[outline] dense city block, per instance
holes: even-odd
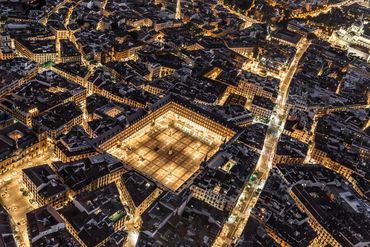
[[[364,0],[91,0],[0,0],[0,247],[241,247],[370,246],[370,1]]]

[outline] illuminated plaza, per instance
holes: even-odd
[[[124,140],[122,140],[115,146],[108,150],[108,152],[124,161],[135,169],[145,174],[155,181],[174,191],[181,189],[181,187],[199,168],[202,162],[210,157],[215,153],[222,142],[222,137],[209,130],[203,128],[195,123],[172,112],[168,112],[148,125],[132,136]]]

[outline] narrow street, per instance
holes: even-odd
[[[292,62],[289,69],[281,81],[277,100],[276,109],[272,115],[271,119],[269,123],[266,137],[264,142],[264,146],[261,153],[261,156],[256,168],[265,180],[267,177],[269,172],[272,167],[273,158],[275,153],[275,149],[281,133],[284,127],[288,111],[286,103],[288,98],[289,88],[290,84],[295,73],[298,67],[299,62],[305,52],[311,43],[308,40],[304,39],[298,47],[295,57]]]
[[[259,177],[259,179],[253,182],[252,187],[248,190],[245,186],[237,204],[230,214],[228,221],[224,225],[220,233],[213,246],[216,247],[226,247],[237,241],[240,237],[250,215],[251,210],[255,205],[258,199],[260,191],[262,190],[267,179],[270,170],[271,170],[276,147],[281,133],[284,127],[287,115],[288,114],[286,105],[288,96],[288,90],[293,77],[297,69],[300,60],[310,44],[309,40],[304,39],[298,47],[296,54],[287,72],[283,77],[280,84],[277,107],[272,116],[269,123],[268,128],[260,158],[256,167],[255,172]]]

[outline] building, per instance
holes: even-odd
[[[214,242],[222,226],[226,219],[226,214],[204,202],[183,194],[181,198],[169,192],[162,196],[146,211],[142,217],[143,222],[137,244],[140,246],[151,246],[156,245],[172,246],[187,245],[191,246],[195,243],[201,243],[207,246],[211,246]]]
[[[113,53],[112,58],[113,56],[113,61],[119,61],[131,59],[137,57],[137,52],[141,49],[144,44],[141,42],[137,42],[129,40],[126,41],[120,44],[116,44],[113,48],[112,54]]]
[[[69,30],[68,30],[62,22],[58,21],[49,21],[48,24],[49,27],[51,32],[56,38],[57,39],[61,40],[65,40],[69,38],[70,34]]]
[[[315,114],[314,112],[310,112],[302,111],[298,109],[294,108],[291,108],[287,117],[283,132],[283,134],[288,135],[305,143],[309,142],[312,126],[315,120]]]
[[[19,38],[14,40],[15,48],[17,52],[28,58],[41,64],[48,62],[56,62],[57,56],[56,46],[56,42],[53,40],[31,40],[19,39]]]
[[[73,126],[78,125],[82,123],[82,111],[74,102],[70,102],[56,107],[33,119],[32,127],[33,125],[39,133],[45,132],[51,140],[55,139],[56,137],[60,135],[68,132]]]
[[[47,164],[42,165],[25,169],[22,170],[23,174],[23,183],[27,189],[28,189],[39,206],[43,206],[49,204],[56,208],[60,207],[67,202],[67,188],[58,177]]]
[[[1,223],[0,232],[0,246],[3,247],[14,247],[18,246],[15,240],[14,232],[13,232],[11,219],[9,214],[8,213],[3,207],[4,206],[0,206],[0,225]]]
[[[354,56],[359,57],[363,59],[368,62],[370,61],[370,51],[369,53],[370,45],[370,35],[368,26],[369,22],[361,19],[355,21],[350,27],[346,29],[342,28],[337,31],[333,32],[330,40],[336,44],[339,47],[347,51],[348,54]]]
[[[0,33],[0,60],[8,60],[13,59],[15,58],[15,54],[13,49],[12,48],[12,42],[9,33],[5,32]]]
[[[70,62],[66,63],[60,63],[55,65],[50,69],[62,76],[68,80],[72,81],[84,87],[87,87],[87,77],[89,76],[89,72],[88,69],[77,62]]]
[[[51,109],[68,102],[74,102],[80,106],[84,105],[86,94],[86,89],[78,84],[64,78],[51,70],[47,70],[39,74],[33,79],[27,83],[16,89],[2,99],[0,101],[0,108],[10,114],[23,123],[31,127],[33,119]]]
[[[305,159],[308,150],[308,146],[307,144],[296,139],[294,139],[286,135],[282,134],[277,145],[276,151],[273,162],[275,164],[283,163],[286,164],[297,164],[302,163]]]
[[[278,42],[282,44],[285,44],[290,45],[296,47],[300,42],[302,38],[302,35],[298,33],[289,31],[290,30],[287,30],[279,29],[270,34],[270,39]]]
[[[287,26],[287,30],[290,31],[295,32],[301,35],[305,38],[307,37],[307,36],[310,32],[309,28],[300,23],[296,21],[290,21]]]
[[[132,211],[135,218],[139,218],[143,213],[158,197],[163,191],[157,187],[156,184],[138,173],[134,171],[130,171],[124,174],[123,174],[120,180],[121,191],[123,196],[129,207]]]
[[[59,161],[52,164],[53,168],[57,173],[64,183],[72,190],[74,194],[77,194],[84,191],[91,191],[107,185],[111,183],[119,180],[121,176],[125,171],[123,163],[117,159],[107,154],[100,154],[72,162],[64,163]]]
[[[296,204],[293,198],[289,194],[289,186],[279,174],[277,170],[274,169],[270,171],[269,177],[267,180],[255,206],[251,211],[251,215],[250,218],[255,219],[262,223],[265,230],[270,237],[280,246],[307,246],[314,243],[317,234],[309,223],[310,216]]]
[[[74,62],[79,63],[81,62],[81,54],[72,42],[68,40],[61,40],[60,43],[60,55],[59,62],[64,63]]]
[[[278,168],[288,183],[292,185],[290,194],[300,208],[301,208],[311,216],[309,222],[313,229],[317,232],[319,237],[316,245],[325,245],[329,243],[333,246],[345,246],[368,245],[370,238],[370,230],[368,226],[369,218],[368,216],[370,207],[367,201],[357,194],[344,178],[339,174],[320,165],[313,165],[309,164],[299,165],[280,165]]]
[[[264,225],[257,220],[250,216],[245,226],[240,238],[237,242],[236,247],[242,247],[252,245],[258,245],[276,247],[280,246],[274,240],[268,233],[268,232],[264,227]]]
[[[102,247],[120,247],[125,245],[128,238],[128,233],[124,230],[118,230],[120,231],[116,231],[113,235],[111,235],[105,243],[100,246]]]
[[[74,198],[73,202],[63,208],[59,211],[62,217],[66,222],[66,227],[77,240],[81,246],[86,247],[100,246],[106,243],[115,232],[123,229],[125,220],[127,213],[125,208],[120,199],[118,190],[115,184],[113,183],[90,192],[83,192],[79,194]]]
[[[264,140],[267,133],[267,129],[268,129],[267,125],[259,123],[254,123],[256,124],[249,125],[244,128],[244,130],[239,136],[238,140],[259,154],[262,150],[264,145]]]
[[[46,140],[40,139],[38,135],[32,130],[28,127],[18,122],[11,125],[0,130],[0,171],[3,172],[8,171],[18,161],[25,158],[29,160],[36,157],[42,153],[46,146]]]
[[[269,76],[265,77],[256,74],[250,73],[246,73],[238,82],[237,87],[228,87],[227,91],[226,91],[224,96],[220,103],[222,104],[231,94],[235,94],[243,97],[247,99],[252,99],[256,96],[263,97],[269,99],[274,102],[275,102],[278,94],[278,90],[280,81],[277,79]]]
[[[35,77],[38,71],[38,67],[37,63],[31,60],[24,58],[16,58],[8,60],[0,60],[0,74],[2,79],[0,82],[0,96],[2,97],[30,80]]]
[[[250,149],[243,145],[232,143],[227,143],[212,157],[207,161],[205,169],[196,177],[190,188],[193,197],[205,202],[221,211],[229,212],[235,206],[242,191],[257,162],[259,155]]]
[[[26,214],[27,222],[27,227],[29,240],[32,247],[53,246],[57,246],[61,245],[66,246],[74,246],[78,247],[80,245],[72,235],[67,231],[65,222],[59,214],[53,207],[49,205],[45,205]]]
[[[274,101],[273,103],[270,99],[258,96],[255,96],[253,99],[252,104],[250,108],[250,111],[257,117],[263,119],[269,120],[272,114],[273,110],[275,106]]]
[[[72,128],[67,134],[63,135],[55,145],[55,151],[58,158],[60,158],[63,163],[66,163],[75,161],[90,157],[98,154],[97,149],[93,145],[92,141],[82,127],[77,125]]]

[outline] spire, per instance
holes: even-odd
[[[175,18],[178,20],[181,19],[181,0],[177,0],[176,10],[176,14]]]

